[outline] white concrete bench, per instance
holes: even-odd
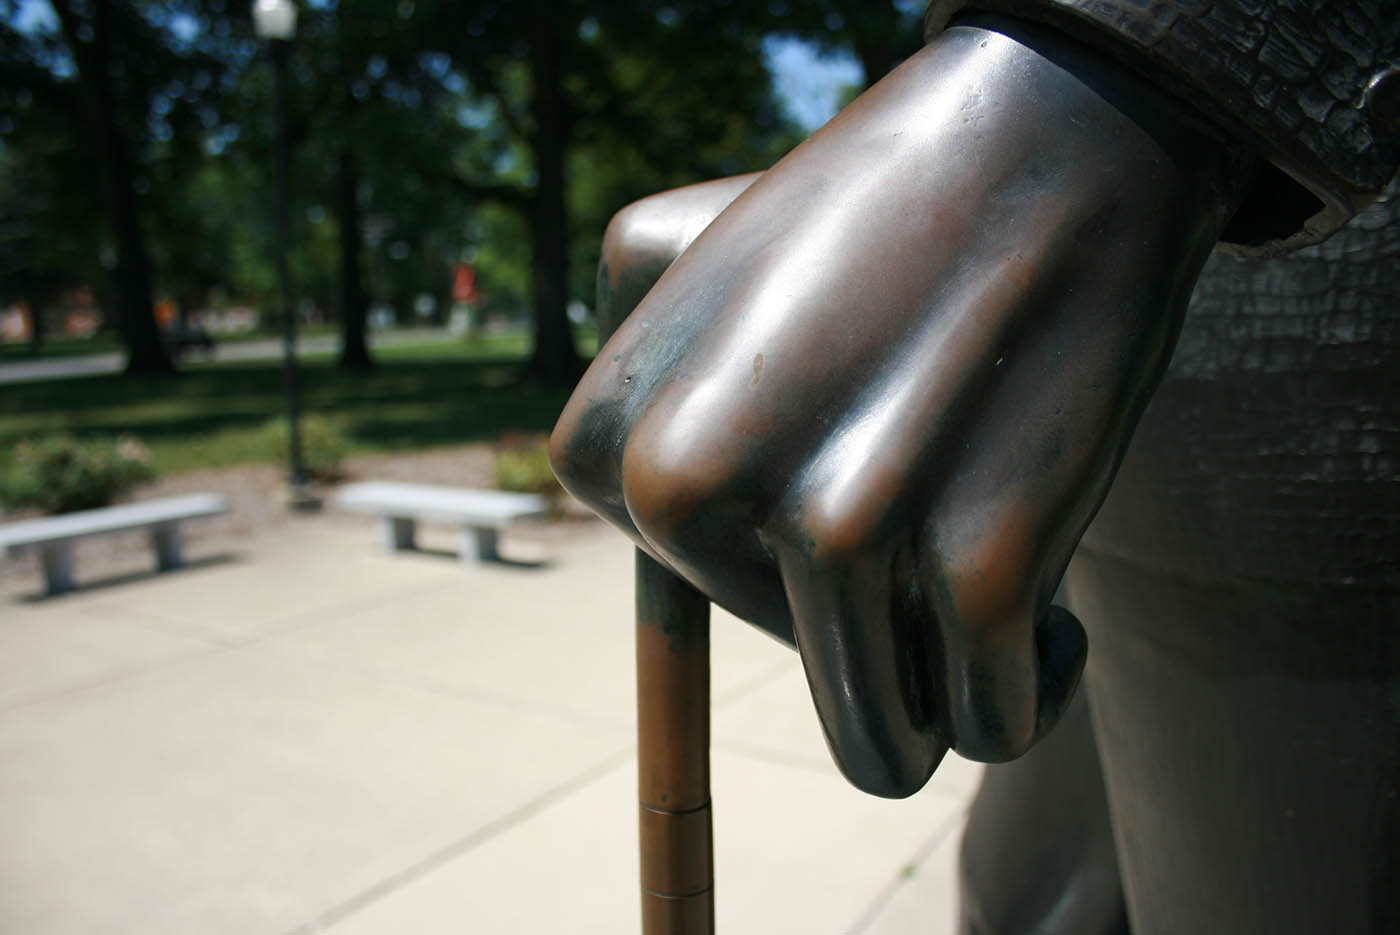
[[[81,539],[141,529],[148,529],[158,572],[176,568],[182,564],[180,523],[186,520],[226,513],[228,508],[225,498],[214,494],[193,494],[70,513],[0,525],[0,552],[16,555],[32,550],[38,551],[47,594],[53,595],[74,589],[73,543]]]
[[[391,551],[413,549],[417,520],[429,520],[455,524],[461,529],[461,561],[469,563],[498,559],[498,532],[513,520],[548,513],[548,503],[545,498],[527,494],[392,482],[364,482],[342,486],[337,498],[339,505],[348,510],[379,515],[382,519],[385,548]]]

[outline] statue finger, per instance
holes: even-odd
[[[1048,603],[1059,573],[1048,570],[1044,530],[1028,516],[1023,503],[1010,502],[941,518],[940,533],[922,544],[920,584],[937,624],[941,722],[953,748],[962,756],[984,762],[1008,761],[1024,753],[1055,724],[1076,686],[1088,650],[1083,630],[1070,614]]]
[[[870,550],[821,558],[800,545],[774,543],[793,616],[793,628],[814,704],[834,759],[848,780],[867,793],[893,798],[909,796],[923,787],[949,748],[936,728],[935,697],[926,681],[928,648],[906,611],[900,590],[894,583],[892,552]]]

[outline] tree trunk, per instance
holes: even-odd
[[[126,373],[171,373],[174,369],[154,318],[150,271],[131,175],[123,141],[114,119],[107,119],[108,144],[105,161],[108,166],[110,188],[112,192],[114,232],[117,242],[117,264],[118,326],[128,350]]]
[[[30,353],[36,356],[41,352],[45,336],[43,311],[47,297],[37,289],[34,294],[25,303],[28,309],[30,324]]]
[[[574,384],[582,372],[582,362],[576,350],[566,312],[567,294],[567,256],[564,160],[568,124],[561,84],[561,43],[554,17],[536,16],[531,45],[534,86],[531,107],[535,130],[531,141],[537,180],[530,216],[533,253],[533,280],[535,297],[534,350],[525,372],[527,378],[544,384],[566,386]]]
[[[87,128],[94,141],[100,164],[99,169],[107,196],[110,221],[115,242],[117,262],[113,272],[117,325],[128,350],[127,373],[170,373],[174,369],[154,319],[150,270],[127,144],[117,120],[110,76],[113,0],[95,0],[90,42],[81,39],[82,21],[68,0],[56,0],[54,6],[75,62],[85,104]]]
[[[337,194],[339,225],[341,314],[343,339],[339,364],[343,369],[364,370],[374,366],[366,342],[366,305],[361,266],[361,220],[358,200],[359,172],[352,149],[347,145],[340,151],[337,175]]]

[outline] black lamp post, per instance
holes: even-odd
[[[274,70],[275,204],[274,208],[275,258],[282,309],[284,379],[289,435],[289,505],[294,509],[315,509],[320,502],[311,494],[303,465],[299,420],[299,399],[298,372],[295,347],[296,329],[288,264],[288,151],[286,135],[287,79],[288,48],[296,30],[297,9],[292,0],[256,0],[253,9],[255,31],[258,37],[267,41]]]

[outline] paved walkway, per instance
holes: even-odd
[[[442,554],[384,555],[370,520],[329,515],[302,520],[272,536],[220,543],[191,532],[188,570],[148,575],[144,550],[74,595],[40,600],[38,571],[0,577],[0,931],[40,935],[93,933],[412,935],[447,933],[622,933],[638,931],[629,545],[602,527],[547,545],[508,535],[502,550],[528,563],[466,568]],[[795,654],[720,613],[713,623],[714,741],[718,931],[723,935],[940,933],[951,931],[953,855],[977,768],[951,757],[925,791],[901,803],[863,796],[839,778],[823,746]],[[451,531],[428,531],[426,546],[452,548]]]
[[[0,385],[120,373],[126,365],[126,352],[109,352],[89,355],[45,358],[0,363]],[[278,339],[220,340],[216,338],[216,348],[212,359],[222,362],[280,359],[283,354],[283,343]],[[417,344],[442,343],[461,340],[443,328],[414,328],[389,331],[371,331],[367,336],[372,349]],[[341,342],[340,335],[300,335],[295,345],[298,356],[339,353]],[[210,359],[195,351],[187,360],[202,362]]]

